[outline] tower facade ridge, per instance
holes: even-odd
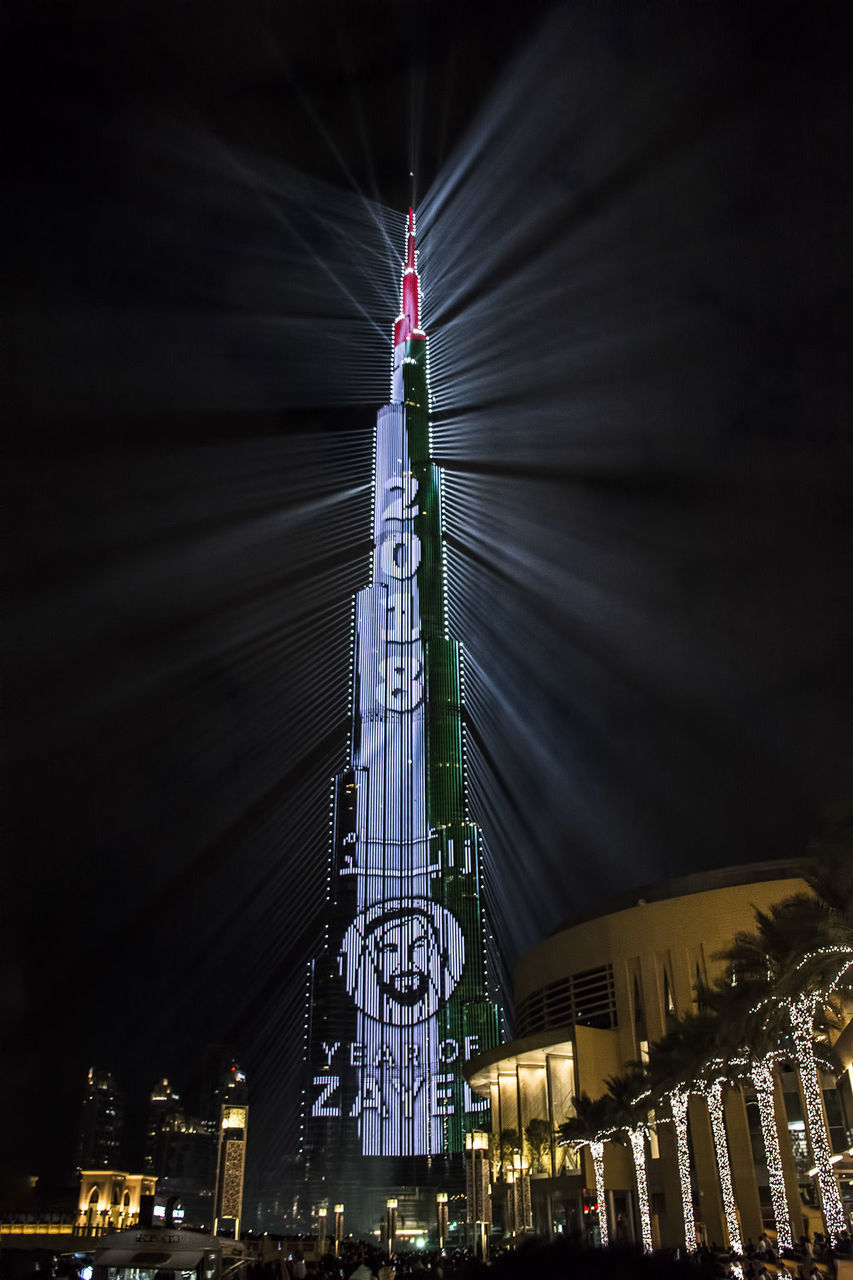
[[[375,1172],[381,1184],[453,1181],[453,1168],[461,1180],[466,1130],[488,1123],[488,1101],[472,1093],[461,1070],[465,1059],[498,1043],[498,1007],[488,990],[485,919],[481,901],[479,828],[467,815],[460,650],[448,630],[440,474],[430,455],[427,338],[419,326],[420,285],[417,268],[414,211],[409,209],[401,287],[401,310],[393,330],[392,401],[377,413],[373,507],[373,549],[370,583],[356,595],[350,760],[334,782],[328,942],[313,966],[309,1039],[310,1078],[304,1120],[310,1183],[345,1201],[344,1178],[369,1186]],[[334,1160],[334,1171],[325,1172],[325,1152]]]

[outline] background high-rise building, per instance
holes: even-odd
[[[242,1196],[242,1181],[245,1152],[248,1093],[245,1076],[228,1046],[214,1046],[207,1051],[202,1072],[200,1090],[191,1104],[185,1108],[166,1078],[160,1080],[150,1094],[146,1134],[145,1171],[157,1177],[158,1205],[180,1200],[185,1225],[211,1230],[216,1218],[240,1218],[242,1213],[220,1213],[219,1208],[226,1182],[232,1188],[229,1203],[233,1206]],[[235,1153],[239,1154],[240,1198],[234,1191]],[[232,1177],[226,1180],[225,1156],[229,1142]]]
[[[412,1198],[440,1187],[461,1190],[465,1129],[486,1122],[488,1103],[472,1095],[460,1069],[466,1056],[497,1043],[499,1009],[489,986],[486,931],[481,900],[479,830],[467,817],[460,651],[448,631],[440,474],[430,455],[427,345],[420,326],[414,216],[410,209],[402,283],[402,308],[394,327],[392,402],[378,413],[375,442],[374,549],[370,584],[356,596],[350,764],[335,781],[329,916],[325,946],[313,969],[309,1052],[310,1074],[305,1108],[307,1192],[312,1207],[323,1201],[345,1202],[348,1225],[375,1226],[386,1193],[408,1186]]]
[[[237,1101],[239,1094],[245,1092],[245,1076],[236,1060],[232,1047],[224,1043],[206,1046],[203,1063],[198,1098],[198,1116],[218,1126],[221,1105],[228,1100]]]
[[[179,1096],[171,1089],[168,1079],[163,1077],[150,1093],[145,1140],[145,1149],[143,1165],[144,1172],[162,1176],[166,1148],[170,1134],[179,1130],[184,1122],[184,1115]]]
[[[121,1147],[124,1113],[124,1099],[116,1084],[113,1076],[108,1070],[89,1068],[87,1080],[87,1089],[82,1106],[77,1155],[77,1169],[114,1169],[121,1166]]]

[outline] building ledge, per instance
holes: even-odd
[[[552,1029],[508,1042],[473,1056],[465,1064],[464,1073],[472,1089],[484,1095],[488,1094],[491,1084],[497,1081],[499,1072],[508,1073],[520,1066],[545,1066],[547,1055],[574,1056],[574,1026]]]

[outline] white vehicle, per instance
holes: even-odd
[[[240,1242],[169,1227],[135,1227],[102,1239],[95,1254],[93,1280],[243,1280],[247,1259],[245,1248]]]

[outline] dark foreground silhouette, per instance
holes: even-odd
[[[487,1269],[490,1280],[562,1280],[621,1280],[636,1276],[641,1280],[699,1280],[726,1275],[712,1253],[703,1254],[690,1259],[658,1254],[650,1257],[631,1247],[611,1247],[607,1249],[587,1249],[570,1240],[543,1241],[532,1240],[517,1249],[500,1257]],[[482,1263],[476,1262],[473,1266],[485,1273]]]

